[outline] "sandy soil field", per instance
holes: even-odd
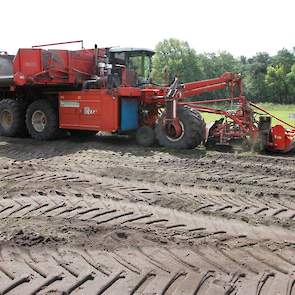
[[[84,294],[189,295],[218,294],[288,295],[295,294],[295,155],[241,155],[232,153],[207,152],[202,149],[178,152],[160,148],[144,148],[136,146],[131,139],[97,136],[97,138],[81,140],[70,139],[48,142],[40,142],[29,139],[14,139],[0,138],[0,294]]]

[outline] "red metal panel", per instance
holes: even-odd
[[[93,49],[72,51],[64,50],[54,50],[32,49],[19,49],[13,63],[13,71],[15,75],[14,81],[16,85],[31,84],[43,84],[60,85],[80,83],[90,78],[93,74],[95,69],[94,62],[94,57],[95,53]],[[98,49],[98,61],[105,55],[105,49]]]
[[[271,128],[271,130],[272,144],[269,145],[269,149],[275,151],[281,151],[286,153],[293,149],[294,139],[293,140],[294,134],[294,132],[292,137],[292,132],[293,131],[289,132],[281,125],[275,125],[275,126]]]
[[[141,97],[141,93],[142,93],[140,88],[130,87],[119,87],[117,91],[118,91],[118,95],[120,96],[131,97]]]
[[[13,68],[14,73],[22,73],[28,76],[38,73],[42,71],[42,66],[41,49],[19,49],[19,50],[16,56],[15,56]]]
[[[70,65],[70,69],[71,69],[78,72],[75,73],[88,73],[92,74],[94,70],[94,54],[95,56],[94,50],[90,49],[91,50],[85,50],[69,51],[69,58],[71,63]],[[104,54],[99,49],[99,57],[101,53],[102,57]]]
[[[102,89],[97,90],[73,91],[59,93],[59,108],[60,128],[69,129],[94,130],[99,131],[116,132],[119,127],[119,105],[118,98],[108,93],[108,90]]]

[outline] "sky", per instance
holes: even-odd
[[[175,38],[186,41],[199,53],[208,52],[228,51],[237,57],[243,55],[249,57],[258,52],[266,51],[273,55],[282,48],[292,49],[295,45],[295,0],[222,0],[184,0],[180,1],[168,0],[108,0],[83,0],[51,0],[47,1],[37,0],[11,0],[9,1],[2,1],[0,22],[1,28],[0,50],[5,50],[12,53],[16,52],[18,48],[25,48],[34,45],[83,39],[86,48],[92,48],[96,42],[99,47],[119,46],[154,48],[158,42],[168,38]],[[79,44],[64,47],[66,49],[79,48]]]

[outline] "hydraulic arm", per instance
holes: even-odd
[[[242,95],[242,90],[241,75],[236,73],[226,72],[221,76],[217,78],[206,80],[199,81],[188,83],[182,84],[182,98],[185,98],[195,96],[201,94],[205,92],[209,92],[214,91],[228,87],[230,88],[231,95],[233,98],[235,89],[236,88],[238,89],[238,93],[237,97]]]

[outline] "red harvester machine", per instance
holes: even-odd
[[[128,48],[103,48],[83,49],[75,51],[61,50],[44,50],[39,47],[28,49],[20,49],[15,57],[4,52],[0,54],[0,136],[23,136],[28,135],[39,140],[51,140],[67,133],[83,136],[94,134],[101,131],[123,134],[136,133],[137,142],[144,146],[153,145],[156,141],[163,146],[175,148],[193,148],[203,143],[208,147],[227,146],[237,142],[241,142],[246,146],[282,152],[287,152],[292,149],[295,139],[294,127],[277,118],[275,118],[292,129],[287,131],[282,125],[271,126],[272,115],[246,100],[242,93],[242,82],[239,74],[227,73],[215,79],[179,84],[177,77],[170,86],[157,85],[150,81],[151,61],[154,52],[148,49]],[[194,102],[186,102],[185,99],[206,92],[229,87],[229,98]],[[223,118],[215,122],[207,132],[205,123],[200,112],[220,114]],[[235,109],[228,110],[216,108],[216,104],[229,101]]]

